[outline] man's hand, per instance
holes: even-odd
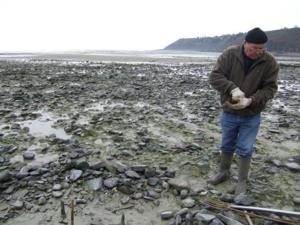
[[[240,99],[245,97],[245,93],[241,91],[239,87],[235,88],[230,92],[230,93],[232,97],[232,100],[237,101],[241,100]]]
[[[251,98],[247,98],[243,97],[244,98],[240,98],[237,103],[233,104],[228,101],[227,100],[224,104],[224,106],[226,106],[232,109],[239,110],[243,109],[247,107],[252,103],[252,99]]]

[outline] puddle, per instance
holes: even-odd
[[[186,109],[187,107],[187,105],[185,101],[178,101],[177,103],[178,107],[182,109]]]
[[[118,103],[107,101],[103,101],[105,102],[100,102],[92,104],[91,106],[86,108],[85,111],[95,110],[96,111],[104,112],[105,108],[112,108],[120,106],[118,107],[122,107],[126,106],[122,103]]]
[[[293,109],[292,109],[283,102],[278,99],[274,99],[273,102],[272,106],[270,106],[274,109],[281,109],[287,112],[293,112]]]
[[[189,91],[191,92],[186,92],[185,91],[184,96],[192,96],[190,97],[200,96],[193,91]],[[201,89],[198,90],[201,92],[207,92],[207,90]]]
[[[89,118],[84,116],[80,116],[78,120],[77,119],[77,123],[81,125],[85,125],[89,124]]]
[[[151,107],[150,106],[150,105],[146,103],[142,102],[137,102],[134,106],[134,107],[139,108]]]
[[[48,153],[44,154],[39,154],[35,153],[35,159],[31,161],[27,161],[29,162],[27,164],[31,166],[41,166],[48,163],[58,160],[59,156],[58,154],[52,154]],[[18,162],[24,162],[24,160],[22,155],[16,155],[10,159],[10,161],[12,164]]]
[[[53,88],[50,89],[46,90],[45,89],[44,93],[47,94],[55,93],[56,90]]]
[[[279,115],[275,115],[268,114],[264,115],[265,119],[271,122],[278,122],[280,118]]]
[[[94,144],[98,145],[109,146],[109,145],[113,145],[113,142],[110,140],[106,138],[101,139],[100,137],[99,139],[95,140]]]
[[[279,84],[278,87],[278,91],[281,92],[291,91],[295,92],[299,92],[300,90],[300,85],[296,83],[295,85],[295,83],[291,83],[287,81],[283,81],[281,82],[285,84]]]
[[[159,137],[160,140],[165,142],[169,144],[171,146],[176,145],[174,144],[179,144],[185,141],[184,135],[183,137],[180,133],[179,133],[168,131],[170,130],[165,130],[160,127],[155,125],[156,124],[148,124],[148,131],[153,135]]]
[[[20,124],[22,128],[28,127],[29,129],[29,133],[34,136],[39,137],[43,137],[55,134],[57,138],[64,139],[69,139],[72,137],[66,133],[63,128],[54,128],[53,126],[56,120],[61,118],[54,119],[54,114],[53,114],[49,112],[37,112],[43,115],[42,116],[34,120],[29,120],[18,123]]]

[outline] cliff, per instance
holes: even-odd
[[[231,34],[219,36],[211,37],[186,38],[183,38],[178,40],[164,48],[166,50],[183,50],[209,52],[220,52],[229,46],[242,43],[244,40],[246,33],[240,33],[236,34]],[[300,53],[300,28],[296,27],[294,28],[286,28],[278,30],[266,31],[266,33],[269,39],[267,46],[268,50],[273,52],[282,53],[288,52],[291,53]]]

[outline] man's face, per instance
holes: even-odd
[[[255,60],[259,58],[263,55],[263,54],[265,50],[266,46],[265,42],[264,44],[257,44],[246,42],[244,44],[244,52],[248,58]]]

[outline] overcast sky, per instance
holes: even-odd
[[[69,50],[148,50],[161,49],[180,38],[189,38],[245,32],[257,26],[267,31],[288,27],[300,26],[300,0],[265,1],[261,0],[153,0],[0,0],[0,51],[46,51]]]

